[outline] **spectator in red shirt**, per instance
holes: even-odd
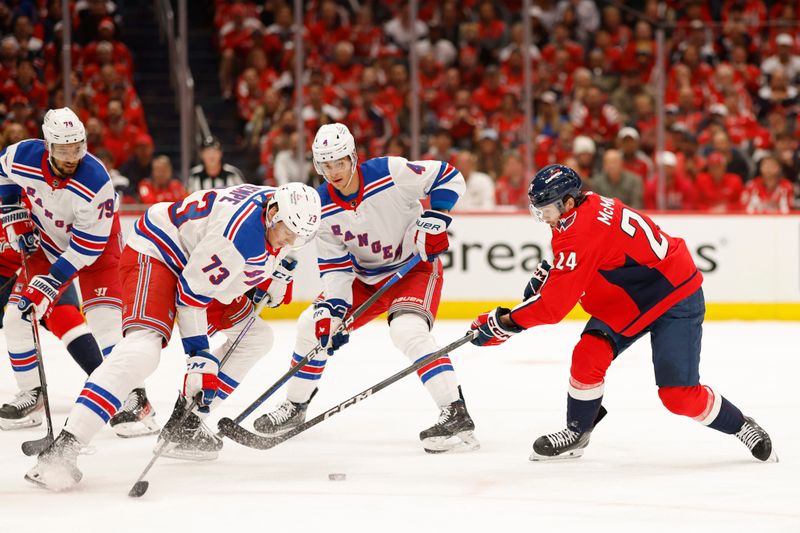
[[[587,92],[583,104],[576,107],[573,112],[571,118],[578,134],[590,136],[598,145],[607,145],[615,138],[620,128],[619,115],[614,107],[605,102],[605,96],[600,88],[593,85]]]
[[[741,206],[749,213],[788,213],[792,207],[793,199],[793,188],[791,182],[783,177],[783,172],[779,161],[771,155],[760,160],[760,175],[752,180],[746,185],[741,198]]]
[[[491,118],[488,125],[494,130],[498,132],[501,144],[505,149],[515,147],[522,142],[522,132],[524,124],[524,114],[519,112],[519,104],[518,99],[515,94],[509,92],[503,96],[500,109]]]
[[[354,46],[354,54],[359,60],[364,61],[374,59],[377,55],[378,51],[383,39],[383,34],[380,27],[376,26],[374,23],[373,11],[369,4],[362,4],[355,17],[355,24],[351,27],[350,39]]]
[[[326,83],[333,87],[336,94],[339,100],[347,99],[351,100],[358,92],[363,69],[364,67],[354,61],[354,46],[348,41],[342,41],[335,44],[333,61],[322,67],[322,71],[325,77]]]
[[[15,78],[7,81],[2,88],[2,93],[6,101],[10,101],[16,96],[25,96],[37,112],[37,116],[45,111],[48,106],[48,95],[46,87],[38,79],[33,64],[30,60],[24,59],[18,63]]]
[[[104,135],[103,145],[110,151],[114,159],[115,166],[118,166],[125,162],[131,155],[136,137],[140,130],[126,121],[124,117],[122,103],[118,100],[111,100],[108,105],[107,118],[107,129]]]
[[[515,152],[509,152],[504,156],[503,170],[502,175],[497,178],[495,186],[496,205],[513,206],[522,209],[527,209],[529,201],[527,194],[529,183],[529,179],[524,173],[522,158]]]
[[[717,152],[712,152],[709,156],[707,162],[707,170],[698,174],[695,180],[696,201],[695,205],[697,209],[717,213],[721,213],[738,210],[743,186],[741,178],[737,175],[726,171],[726,162],[724,156]]]
[[[259,20],[253,16],[244,4],[235,4],[230,7],[230,20],[220,29],[220,36],[222,52],[219,69],[219,74],[223,98],[229,99],[232,95],[234,80],[234,68],[236,57],[244,57],[255,45],[261,33],[263,33],[263,28]]]
[[[640,143],[640,137],[639,133],[635,128],[629,127],[625,127],[620,130],[617,136],[617,147],[620,151],[622,156],[624,169],[629,171],[639,176],[643,183],[653,174],[653,165],[651,160],[644,152],[639,149]]]
[[[173,177],[173,169],[170,158],[166,155],[162,155],[154,158],[152,166],[152,177],[143,179],[139,184],[138,192],[141,203],[148,204],[152,204],[160,202],[174,202],[179,201],[186,197],[188,194],[181,182]]]
[[[693,185],[689,179],[677,172],[677,158],[673,152],[663,152],[660,158],[664,166],[665,194],[665,203],[663,208],[667,210],[689,210],[693,208],[695,194]],[[658,209],[658,179],[657,174],[645,184],[644,199],[646,209]]]

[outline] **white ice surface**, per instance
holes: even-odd
[[[536,436],[563,428],[570,352],[582,325],[575,322],[523,333],[499,348],[463,347],[452,355],[483,448],[474,454],[425,455],[416,434],[436,420],[437,410],[414,375],[270,451],[254,451],[228,441],[217,462],[197,463],[161,459],[149,474],[150,489],[140,501],[127,498],[129,488],[151,456],[154,437],[122,440],[106,428],[93,441],[98,453],[78,460],[85,477],[75,492],[54,494],[37,489],[22,479],[35,460],[21,455],[20,442],[43,436],[43,427],[0,434],[0,532],[49,532],[318,531],[501,532],[512,531],[800,531],[800,397],[797,391],[800,348],[800,326],[796,323],[707,323],[701,372],[703,382],[723,394],[769,431],[782,462],[762,465],[735,439],[666,412],[657,397],[647,339],[640,341],[614,363],[607,376],[605,400],[610,415],[599,425],[583,458],[571,461],[531,464],[527,455]],[[314,415],[390,375],[409,363],[392,346],[385,323],[374,323],[355,334],[351,343],[331,360],[309,414]],[[294,337],[293,322],[276,322],[276,345],[214,416],[235,416],[285,371]],[[81,372],[50,333],[42,334],[55,426],[61,427],[82,384]],[[161,366],[146,384],[162,424],[172,409],[184,361],[177,341],[163,353]],[[434,332],[442,345],[462,335],[464,322],[440,322]],[[10,399],[16,388],[8,365],[0,373],[0,402]],[[347,481],[329,481],[328,473],[346,473]],[[280,390],[268,405],[283,398]]]

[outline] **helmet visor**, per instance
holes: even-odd
[[[76,142],[78,143],[60,144],[51,144],[51,156],[57,160],[69,163],[75,163],[81,160],[85,151],[85,142]]]
[[[561,211],[557,204],[560,202],[556,202],[538,207],[529,202],[529,210],[534,218],[535,218],[540,222],[546,223],[548,218],[552,220],[552,219],[560,217]]]

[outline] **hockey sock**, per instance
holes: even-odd
[[[390,334],[393,342],[411,361],[415,362],[440,349],[431,333],[426,319],[417,313],[404,313],[393,317],[390,326]],[[438,406],[444,407],[460,399],[457,380],[452,363],[449,357],[445,355],[433,361],[417,371],[418,376]]]
[[[658,394],[665,406],[673,413],[690,417],[704,425],[728,434],[736,433],[742,426],[744,418],[740,410],[722,396],[717,394],[709,386],[698,385],[690,387],[661,387]]]
[[[741,428],[744,422],[744,417],[739,409],[725,398],[721,396],[721,403],[719,412],[715,418],[707,425],[714,429],[727,434],[733,434],[738,432]]]
[[[52,312],[46,320],[47,326],[53,334],[60,338],[75,361],[82,369],[88,375],[102,363],[103,358],[95,340],[78,309],[71,305],[59,305],[54,307]]]
[[[602,403],[604,385],[601,383],[595,386],[591,386],[586,388],[579,388],[575,385],[582,385],[571,378],[567,402],[567,426],[576,432],[581,433],[592,430]]]

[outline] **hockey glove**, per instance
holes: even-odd
[[[497,308],[489,312],[480,315],[471,323],[471,330],[478,330],[478,335],[470,341],[471,343],[478,346],[493,346],[500,345],[514,335],[525,329],[511,322],[511,326],[504,326],[500,320],[500,316],[506,316],[510,314],[510,309],[501,307]]]
[[[447,229],[453,219],[446,214],[438,211],[430,210],[425,210],[416,221],[416,229],[414,235],[414,242],[421,257],[425,261],[433,262],[438,255],[448,250],[449,244]]]
[[[15,251],[31,254],[38,248],[39,239],[31,219],[29,210],[21,205],[4,205],[0,207],[2,226],[5,232],[9,244]]]
[[[52,276],[46,275],[37,275],[32,278],[21,295],[17,305],[25,320],[29,320],[29,315],[32,310],[35,310],[37,318],[45,318],[53,301],[58,297],[59,291],[62,284],[59,280]]]
[[[538,294],[546,281],[550,270],[552,268],[547,261],[542,261],[533,273],[531,278],[525,288],[523,300],[527,300],[532,297]]]
[[[324,300],[316,304],[314,315],[315,325],[315,334],[318,339],[321,346],[327,350],[328,355],[332,355],[335,351],[349,341],[349,333],[345,330],[339,331],[345,316],[350,308],[350,304],[340,299],[333,299],[329,300]]]
[[[210,405],[216,395],[218,387],[218,380],[219,362],[210,352],[203,350],[199,350],[188,355],[187,368],[184,380],[183,395],[189,402],[199,394],[201,399],[199,403],[201,412],[207,412]]]
[[[293,271],[297,264],[297,260],[292,257],[288,256],[282,259],[269,279],[257,288],[253,296],[253,302],[256,307],[256,314],[260,314],[264,307],[276,308],[281,305],[290,303],[292,298]]]

